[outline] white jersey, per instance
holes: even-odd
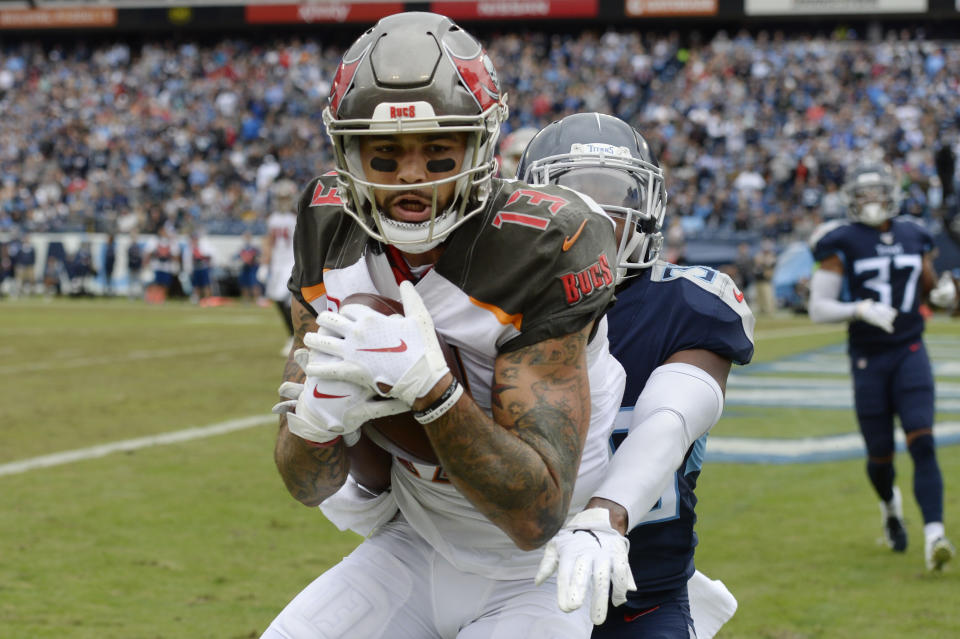
[[[296,214],[292,212],[285,212],[275,211],[267,218],[267,226],[271,244],[271,248],[268,280],[266,286],[266,295],[274,301],[283,302],[289,299],[290,295],[287,284],[294,265],[293,237],[296,224]]]
[[[524,579],[535,575],[542,551],[524,552],[498,527],[483,515],[453,486],[439,467],[421,465],[394,457],[391,471],[393,495],[407,521],[443,556],[458,569],[496,579]],[[448,344],[457,348],[463,363],[471,395],[479,406],[490,415],[491,386],[498,346],[516,335],[516,329],[488,308],[474,303],[466,293],[432,269],[415,285],[434,321],[436,330]],[[586,352],[591,393],[591,422],[571,506],[571,513],[580,512],[603,479],[610,456],[608,442],[626,381],[623,368],[609,352],[606,331],[606,321],[604,317]],[[325,294],[311,302],[316,311],[339,311],[337,301],[354,292],[376,292],[399,300],[399,292],[386,257],[382,254],[367,253],[358,263],[325,273]]]
[[[144,250],[145,254],[150,256],[149,268],[155,272],[163,272],[175,275],[180,272],[180,254],[181,254],[179,242],[168,238],[157,237],[149,240]]]

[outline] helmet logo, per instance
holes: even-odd
[[[416,109],[415,105],[410,105],[408,106],[389,106],[390,119],[403,118],[416,118]]]
[[[414,102],[382,102],[377,104],[372,115],[372,120],[384,122],[371,124],[371,129],[395,131],[396,120],[420,118],[419,126],[423,127],[434,128],[438,126],[436,120],[430,120],[436,117],[434,110],[428,102],[422,101]]]
[[[352,84],[358,67],[360,63],[366,55],[369,49],[369,44],[354,60],[350,61],[342,60],[338,68],[332,83],[329,99],[331,111],[336,115],[340,104],[343,98],[348,91]]]
[[[600,154],[630,158],[631,154],[628,148],[604,143],[594,142],[596,143],[573,143],[569,152],[573,155],[589,154],[593,155]]]
[[[451,58],[458,73],[464,85],[473,96],[480,107],[481,111],[485,111],[496,103],[501,98],[495,70],[487,55],[482,51],[475,57],[471,59],[458,58],[449,48],[445,47],[447,53]]]

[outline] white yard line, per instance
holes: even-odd
[[[789,463],[836,460],[862,457],[865,453],[862,436],[858,433],[848,433],[842,435],[792,439],[726,437],[708,437],[707,444],[706,462]],[[960,422],[940,422],[935,424],[934,435],[939,446],[960,443]],[[895,438],[899,451],[905,449],[905,437],[899,428],[895,433]]]
[[[218,344],[194,345],[170,349],[129,351],[121,353],[111,353],[100,356],[61,360],[54,359],[50,360],[0,366],[0,375],[13,375],[24,373],[103,365],[112,365],[118,363],[156,359],[239,350],[248,350],[252,344],[259,345],[255,342],[244,341],[244,343],[228,345]],[[270,341],[280,343],[276,338]]]
[[[228,433],[274,422],[278,419],[272,415],[256,415],[199,427],[122,441],[35,457],[0,465],[0,476],[17,474],[41,468],[45,468],[80,461],[102,457],[117,452],[126,452],[148,447],[184,442]]]

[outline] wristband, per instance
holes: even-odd
[[[438,399],[428,407],[421,411],[414,411],[413,415],[417,422],[424,424],[434,421],[450,410],[457,402],[463,394],[463,388],[459,383],[455,377],[452,382]]]

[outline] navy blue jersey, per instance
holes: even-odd
[[[143,250],[140,244],[134,242],[130,244],[127,250],[127,254],[128,270],[135,272],[139,271],[142,267],[143,261]]]
[[[691,349],[709,350],[738,364],[746,364],[752,359],[754,318],[738,289],[727,275],[702,266],[679,266],[660,261],[618,289],[616,302],[608,313],[610,349],[625,368],[627,380],[613,444],[618,446],[624,437],[637,399],[652,372],[674,353]],[[628,595],[632,605],[640,607],[659,603],[656,592],[681,588],[694,572],[693,556],[697,540],[694,530],[696,497],[694,491],[705,447],[705,436],[692,446],[675,475],[675,481],[652,510],[629,531],[631,567],[639,590]]]
[[[815,260],[820,261],[836,254],[843,261],[844,279],[844,294],[847,301],[871,299],[890,305],[898,311],[892,335],[864,321],[850,321],[848,328],[850,351],[863,352],[876,352],[919,338],[924,328],[924,320],[918,309],[922,300],[921,284],[924,256],[934,248],[933,239],[929,231],[913,219],[900,217],[892,219],[889,230],[883,231],[879,228],[848,221],[835,221],[820,226],[811,238],[811,246]]]
[[[32,244],[28,243],[22,244],[22,247],[17,256],[17,264],[27,267],[31,267],[35,265],[36,261],[36,251]]]

